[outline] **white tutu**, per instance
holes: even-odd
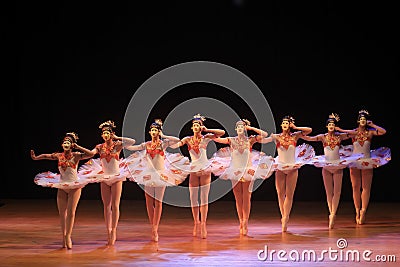
[[[273,168],[275,171],[278,170],[284,171],[291,170],[299,169],[301,167],[306,164],[309,164],[311,160],[315,157],[315,153],[314,149],[311,145],[304,143],[295,147],[295,161],[292,163],[284,163],[279,161],[279,156],[275,157],[274,161],[275,161]]]
[[[339,159],[333,160],[327,160],[325,156],[326,155],[319,155],[314,157],[314,158],[308,163],[313,165],[316,167],[324,168],[332,170],[341,169],[343,169],[347,167],[352,163],[356,161],[364,156],[362,153],[354,154],[352,154],[351,150],[350,152],[348,147],[340,146],[339,151]]]
[[[73,189],[82,188],[87,185],[90,181],[87,179],[83,177],[78,176],[76,180],[66,181],[61,180],[61,176],[59,173],[55,173],[48,171],[49,172],[45,172],[37,174],[34,179],[34,182],[38,185],[45,187],[49,187],[61,189]]]
[[[222,179],[226,180],[243,181],[251,181],[255,179],[267,179],[272,175],[273,171],[273,165],[274,161],[273,157],[265,155],[265,153],[253,149],[250,153],[250,163],[248,166],[238,167],[234,167],[231,161],[231,147],[225,147],[220,149],[214,154],[212,164],[213,165],[212,170],[214,175],[218,176]]]
[[[86,179],[91,183],[96,183],[103,182],[108,185],[112,185],[114,183],[118,181],[125,181],[130,174],[126,166],[125,160],[121,158],[119,160],[119,174],[105,174],[102,169],[100,158],[95,159],[91,159],[81,166],[78,170],[78,176],[82,177]]]
[[[141,185],[154,187],[171,186],[176,186],[183,182],[187,177],[189,173],[187,171],[189,164],[189,158],[177,153],[170,153],[165,151],[164,168],[158,170],[154,168],[151,162],[147,157],[146,151],[142,150],[131,154],[126,160],[127,169],[129,173],[128,179]]]
[[[379,167],[388,163],[391,159],[391,152],[390,148],[386,147],[382,147],[372,150],[370,150],[370,157],[368,158],[361,158],[349,164],[350,169],[351,168],[366,169],[371,169]],[[352,153],[353,149],[353,145],[347,145],[349,146],[345,146],[347,153]]]

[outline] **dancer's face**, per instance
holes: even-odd
[[[282,131],[283,130],[285,131],[288,130],[290,126],[290,122],[287,120],[283,120],[281,124]]]
[[[111,132],[107,130],[106,130],[102,132],[102,138],[105,140],[103,141],[107,141],[111,139]]]
[[[237,124],[236,129],[236,131],[238,135],[246,133],[245,132],[245,128],[244,124],[240,123],[241,124]]]
[[[362,126],[366,126],[367,124],[367,119],[364,117],[360,117],[359,121],[359,125]]]
[[[326,127],[327,127],[328,132],[333,132],[335,129],[335,123],[331,122],[329,122]]]
[[[72,143],[68,140],[64,140],[62,144],[62,146],[63,150],[64,150],[66,151],[71,149]]]
[[[159,134],[159,130],[157,128],[153,127],[154,128],[151,128],[149,132],[152,138],[157,137]]]
[[[198,133],[201,132],[201,127],[200,123],[195,122],[195,123],[192,124],[192,129],[194,133]]]

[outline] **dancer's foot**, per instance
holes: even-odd
[[[355,221],[356,219],[356,224],[360,224],[360,211],[358,210],[356,210],[356,214]]]
[[[203,239],[207,238],[207,237],[206,223],[205,222],[201,222],[201,236]]]
[[[240,220],[239,231],[240,235],[243,235],[243,220]]]
[[[246,236],[248,233],[248,220],[243,220],[243,226],[242,231],[244,236]]]
[[[200,226],[201,224],[199,220],[198,222],[196,222],[194,223],[193,232],[193,237],[196,237],[198,233],[199,229],[200,231]]]
[[[113,229],[109,234],[109,240],[108,245],[114,245],[116,240],[116,229]]]
[[[65,239],[67,249],[72,249],[72,241],[70,236],[66,236]]]
[[[66,248],[67,247],[66,240],[66,236],[63,236],[63,243],[62,248]]]
[[[153,225],[152,232],[152,239],[153,241],[158,242],[158,228],[154,226]]]
[[[362,209],[360,211],[359,223],[357,223],[361,225],[365,223],[365,216],[366,210]]]
[[[286,217],[282,217],[281,221],[282,225],[282,232],[287,232],[287,225],[289,218],[288,216],[284,216]]]
[[[335,214],[330,214],[329,217],[329,229],[333,229],[334,227],[335,220],[336,216]]]

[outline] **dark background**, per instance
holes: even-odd
[[[358,111],[365,108],[371,113],[373,122],[387,130],[387,134],[373,139],[371,149],[386,145],[392,149],[392,161],[374,171],[371,201],[400,202],[399,178],[396,172],[398,145],[395,139],[398,122],[395,92],[399,88],[398,71],[398,20],[394,7],[382,3],[342,5],[329,1],[297,1],[293,2],[267,1],[262,5],[253,1],[166,1],[142,3],[138,1],[97,3],[82,1],[78,3],[56,1],[39,3],[35,1],[15,4],[7,15],[3,41],[9,46],[4,50],[11,60],[9,68],[15,67],[17,78],[6,89],[12,96],[5,98],[4,129],[6,150],[11,152],[11,162],[7,162],[0,198],[55,198],[56,189],[40,187],[33,183],[34,175],[45,170],[58,171],[55,161],[32,161],[29,152],[33,148],[37,154],[60,151],[60,141],[66,131],[77,131],[81,145],[90,148],[102,141],[98,128],[101,122],[112,118],[116,123],[118,136],[122,131],[122,124],[126,108],[136,89],[151,76],[168,67],[190,61],[212,61],[228,65],[246,74],[263,92],[272,110],[278,131],[281,118],[287,114],[294,115],[297,125],[313,127],[312,135],[325,132],[325,121],[329,113],[335,112],[341,115],[340,127],[347,129],[355,128]],[[198,84],[179,86],[161,99],[152,115],[163,118],[175,105],[193,97],[206,96],[222,100],[248,119],[253,116],[251,110],[229,91],[211,84]],[[310,166],[300,168],[295,200],[326,201],[320,169]],[[253,193],[253,200],[275,200],[274,175]],[[143,199],[143,193],[135,183],[126,182],[123,193],[123,199]],[[342,201],[351,201],[351,187],[348,170],[344,169]],[[86,186],[82,195],[83,199],[100,199],[99,185]],[[313,144],[318,155],[322,153],[322,146],[318,141]],[[186,131],[171,133],[182,137],[191,133],[187,126]],[[223,199],[233,199],[233,194],[229,193]],[[219,126],[211,121],[210,126]]]

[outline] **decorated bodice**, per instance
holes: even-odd
[[[363,153],[365,158],[369,158],[370,157],[370,153],[371,137],[368,130],[360,131],[358,128],[357,130],[357,134],[352,138],[353,146],[353,154],[358,153]]]
[[[231,166],[235,167],[236,168],[243,167],[249,165],[251,162],[250,154],[255,137],[254,136],[250,137],[239,138],[238,136],[234,137],[228,137],[229,142],[231,150]]]
[[[201,138],[196,138],[195,140],[194,136],[191,136],[188,141],[187,146],[188,144],[188,149],[190,156],[192,165],[200,166],[204,166],[208,165],[207,150],[207,146],[210,140],[209,138],[205,138],[204,136],[201,136]]]
[[[119,174],[120,169],[119,168],[119,161],[120,149],[119,152],[116,148],[116,142],[111,142],[113,143],[109,146],[105,143],[97,145],[96,147],[100,156],[100,159],[102,166],[104,174]]]
[[[295,137],[295,135],[291,134],[287,135],[283,135],[282,133],[278,135],[277,136],[275,140],[278,154],[278,156],[279,162],[284,163],[294,163],[295,161],[295,152],[297,141]]]
[[[163,142],[161,140],[157,140],[157,142],[155,142],[149,141],[145,143],[145,147],[146,151],[147,159],[149,162],[151,167],[152,166],[158,170],[164,169],[164,165],[165,155],[163,146]]]
[[[332,135],[326,134],[324,135],[323,146],[324,148],[328,147],[332,150],[336,149],[335,148],[335,147],[339,147],[341,143],[341,139],[339,135],[336,134]]]
[[[77,179],[77,172],[78,162],[75,158],[75,155],[72,153],[68,155],[65,155],[65,153],[57,153],[56,155],[58,159],[58,167],[60,174],[60,180],[66,182],[76,181]]]

